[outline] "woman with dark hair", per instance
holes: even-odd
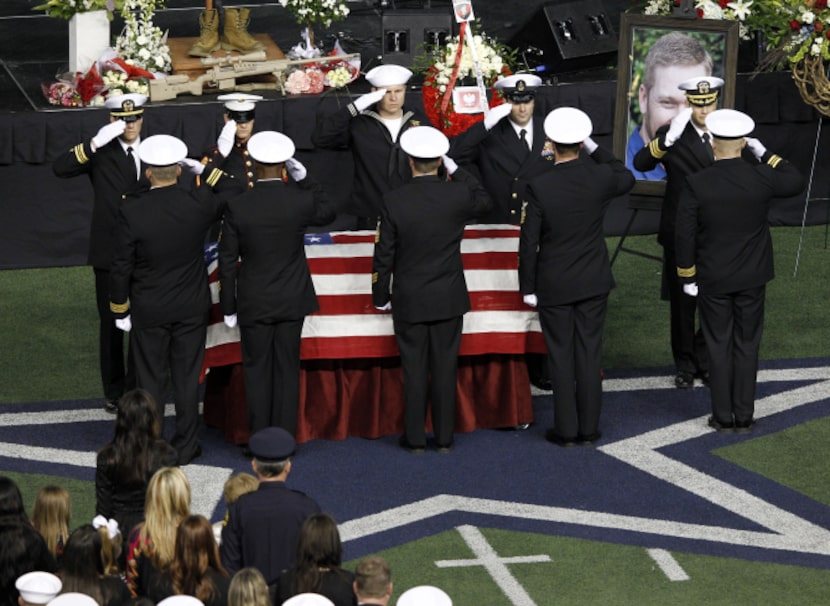
[[[144,503],[148,481],[159,468],[176,464],[178,456],[176,451],[161,438],[161,423],[153,397],[147,391],[136,389],[124,394],[119,402],[113,440],[98,452],[95,480],[96,486],[96,514],[117,520],[124,539],[129,537],[132,530],[144,518]]]
[[[275,604],[280,604],[292,596],[302,593],[318,593],[330,599],[337,606],[356,606],[357,602],[353,589],[354,574],[340,567],[342,560],[342,545],[336,523],[332,517],[325,513],[318,513],[308,517],[302,526],[298,542],[296,565],[281,575],[277,584]]]
[[[105,575],[101,557],[102,541],[99,532],[90,524],[85,524],[72,532],[65,546],[59,573],[62,583],[61,593],[80,593],[88,595],[97,601],[100,606],[119,606],[131,597],[124,582],[117,576]]]
[[[24,573],[36,571],[56,572],[57,565],[42,536],[32,526],[26,514],[21,494],[15,482],[8,477],[0,476],[0,606],[18,606],[19,593],[15,586],[16,579]]]
[[[174,559],[169,567],[169,571],[162,575],[157,585],[148,591],[148,596],[158,602],[164,598],[175,595],[186,595],[198,598],[207,606],[226,606],[228,602],[228,594],[230,578],[221,564],[218,547],[214,538],[212,524],[202,515],[189,515],[179,524],[176,534]]]

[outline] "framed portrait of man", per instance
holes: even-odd
[[[739,23],[731,20],[710,20],[623,14],[621,19],[618,58],[618,71],[614,133],[614,152],[635,175],[637,182],[633,193],[661,196],[665,188],[665,172],[661,165],[648,172],[637,171],[631,163],[638,150],[650,142],[659,127],[670,122],[675,115],[687,106],[685,93],[677,87],[681,82],[697,76],[715,76],[724,79],[718,107],[732,107],[734,103]]]

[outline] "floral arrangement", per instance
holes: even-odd
[[[124,0],[121,13],[125,21],[124,29],[116,41],[115,52],[129,64],[154,72],[170,73],[172,65],[169,47],[166,42],[168,34],[153,24],[155,9],[163,6],[163,0]]]
[[[314,94],[324,92],[325,74],[319,69],[315,68],[297,69],[291,72],[285,82],[285,89],[288,94]]]
[[[320,23],[326,28],[330,26],[332,22],[345,19],[348,15],[350,11],[344,0],[279,0],[280,5],[290,11],[294,16],[298,24],[309,26]]]
[[[47,16],[65,19],[69,19],[78,13],[101,10],[106,10],[111,21],[114,11],[120,9],[123,0],[49,0],[45,3],[34,7],[32,10],[41,11],[46,11]]]
[[[697,12],[698,18],[716,20],[732,20],[740,22],[740,38],[749,40],[753,29],[757,29],[757,24],[753,23],[755,14],[751,8],[753,4],[758,4],[761,0],[696,0],[695,5]],[[649,15],[667,16],[672,14],[675,7],[680,6],[680,0],[648,0],[643,10],[644,14]]]
[[[361,61],[359,55],[348,58],[337,40],[333,49],[328,56],[306,61],[302,67],[298,67],[289,73],[284,85],[285,91],[289,94],[318,94],[323,92],[325,88],[341,88],[359,78]]]
[[[478,121],[483,119],[483,114],[459,114],[454,111],[451,96],[455,84],[475,77],[475,66],[472,53],[462,29],[458,36],[449,37],[445,44],[437,46],[431,53],[417,57],[413,65],[416,70],[425,73],[422,95],[425,112],[433,125],[449,136],[454,136],[462,132]],[[472,37],[485,86],[492,87],[498,78],[511,73],[510,65],[515,59],[515,51],[482,33]],[[501,103],[501,99],[493,92],[490,103],[491,107]],[[470,25],[462,22],[462,27]]]
[[[787,24],[782,26],[769,41],[772,47],[780,49],[787,57],[792,64],[800,62],[808,56],[830,61],[830,11],[827,0],[807,0],[802,2],[786,2],[780,9],[781,20]]]
[[[147,78],[133,78],[123,71],[119,70],[105,70],[102,75],[102,80],[106,88],[107,96],[115,96],[130,93],[138,93],[149,97],[149,86]]]
[[[137,93],[149,95],[148,80],[154,77],[151,73],[128,64],[110,49],[84,74],[59,74],[55,82],[42,84],[42,92],[50,104],[68,107],[102,106],[107,97],[128,93]]]

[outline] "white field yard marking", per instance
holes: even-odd
[[[671,554],[666,550],[654,548],[655,549],[647,549],[648,555],[653,559],[669,580],[674,582],[681,581],[686,581],[691,579]]]
[[[498,555],[480,531],[473,526],[465,525],[457,528],[462,537],[476,557],[475,559],[453,560],[440,560],[435,562],[436,566],[440,568],[482,566],[484,567],[502,591],[514,606],[537,606],[521,585],[509,571],[507,564],[551,562],[551,558],[547,555],[507,557],[503,558]]]
[[[602,446],[597,449],[670,484],[699,496],[718,506],[767,528],[778,535],[783,550],[824,553],[830,540],[830,531],[767,502],[749,493],[662,454],[658,449],[714,432],[706,425],[706,415],[649,432],[631,438]],[[767,397],[756,402],[756,420],[830,397],[830,368],[812,368],[782,371],[767,371],[760,373],[765,381],[809,379],[818,382]],[[751,546],[761,546],[751,542]]]
[[[191,486],[192,496],[191,512],[195,514],[200,514],[210,519],[223,495],[224,483],[233,470],[229,468],[194,464],[189,464],[182,468]],[[8,442],[0,442],[0,457],[50,463],[57,463],[92,469],[96,467],[96,452],[77,451],[47,447],[32,446]],[[55,425],[97,421],[114,421],[115,416],[100,409],[86,409],[82,410],[55,410],[25,413],[0,413],[0,426],[22,426]],[[174,406],[168,403],[165,408],[165,416],[175,416]],[[102,447],[111,434],[107,433],[102,442]]]

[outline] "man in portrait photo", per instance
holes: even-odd
[[[646,172],[638,171],[633,167],[633,159],[637,152],[652,140],[659,127],[670,122],[678,112],[688,106],[684,92],[677,87],[679,83],[697,76],[711,76],[713,69],[713,60],[700,41],[684,33],[678,32],[670,32],[659,38],[649,49],[644,61],[643,78],[638,91],[639,112],[642,117],[642,123],[631,132],[626,145],[626,167],[630,169],[637,179],[652,180],[663,180],[666,175],[663,166],[658,164],[655,168]]]

